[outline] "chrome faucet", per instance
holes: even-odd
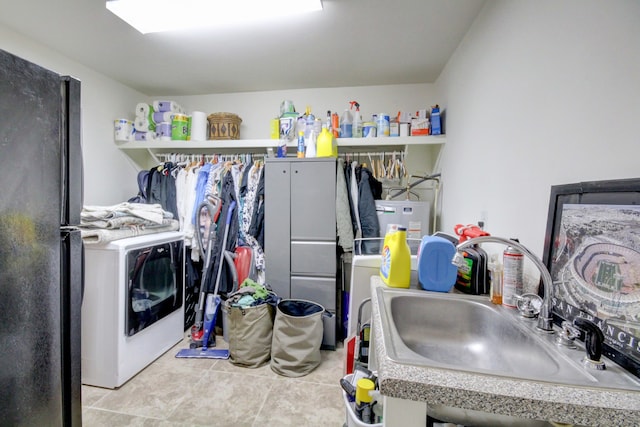
[[[544,288],[544,299],[538,315],[537,328],[548,333],[553,333],[552,298],[553,292],[551,275],[540,259],[529,251],[528,249],[518,242],[509,239],[493,236],[479,236],[465,241],[457,245],[456,252],[452,261],[455,265],[461,265],[463,255],[459,252],[467,247],[482,243],[501,243],[505,245],[514,247],[521,251],[524,255],[530,259],[540,272],[541,278]]]

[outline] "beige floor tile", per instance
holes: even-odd
[[[202,378],[200,370],[194,369],[192,365],[176,363],[170,369],[160,364],[152,364],[114,392],[108,394],[93,405],[98,408],[126,414],[153,418],[164,419],[186,398],[190,396],[193,390],[197,390],[198,384]]]
[[[133,416],[114,412],[90,408],[83,408],[83,426],[88,427],[187,427],[190,425],[150,418]]]
[[[97,387],[82,385],[81,391],[82,401],[82,406],[91,406],[93,405],[109,393],[111,392],[111,390]]]
[[[340,387],[336,385],[321,384],[311,383],[293,379],[289,381],[277,383],[268,394],[254,426],[295,426],[299,427],[310,426],[342,426],[345,421],[345,411]]]
[[[197,425],[248,427],[253,425],[259,410],[266,396],[277,381],[273,379],[258,375],[240,374],[241,373],[210,370],[203,373],[202,380],[194,390],[192,396],[176,407],[170,415],[167,420]]]

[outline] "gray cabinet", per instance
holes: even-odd
[[[336,273],[337,269],[336,252],[336,161],[332,158],[268,158],[265,164],[265,245],[266,281],[281,298],[307,299],[321,305],[333,315],[325,318],[325,334],[322,346],[335,349],[336,335]]]

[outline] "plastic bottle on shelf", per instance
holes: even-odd
[[[321,132],[317,139],[317,157],[333,157],[334,153],[334,139],[332,133],[328,129],[326,125],[323,125]]]
[[[297,158],[304,158],[305,156],[305,146],[304,135],[304,131],[299,131],[298,133],[297,148]]]
[[[340,125],[340,134],[341,138],[352,138],[352,125],[353,121],[352,116],[349,110],[346,108],[341,118]]]
[[[352,109],[355,105],[355,111],[353,116],[352,131],[352,138],[362,138],[363,123],[359,108],[360,104],[356,101],[351,101],[350,103]]]

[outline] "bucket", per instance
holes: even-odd
[[[365,423],[357,417],[354,407],[355,403],[350,401],[346,392],[343,390],[342,392],[343,396],[343,400],[345,404],[346,410],[346,427],[382,427],[384,423],[379,423],[371,424]],[[353,374],[349,374],[344,377],[347,381],[351,382]]]

